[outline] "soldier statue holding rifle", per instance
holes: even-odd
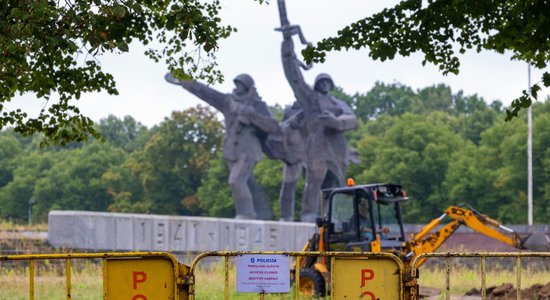
[[[326,187],[344,184],[351,151],[344,136],[345,132],[355,128],[357,124],[356,118],[350,107],[344,102],[330,95],[330,91],[334,88],[333,79],[327,74],[319,74],[315,80],[313,87],[309,86],[305,81],[300,68],[308,69],[303,63],[297,59],[294,49],[293,36],[298,34],[302,43],[306,43],[299,26],[289,24],[284,5],[284,0],[278,0],[281,25],[279,29],[283,35],[283,41],[281,50],[282,60],[285,75],[293,91],[297,101],[302,108],[300,114],[307,132],[305,139],[305,149],[306,183],[301,206],[301,222],[314,222],[319,215],[319,193],[322,187]]]
[[[280,131],[278,123],[271,114],[266,104],[262,101],[257,92],[252,77],[246,74],[239,75],[234,79],[235,87],[232,93],[226,94],[221,93],[201,83],[194,81],[181,81],[174,78],[170,73],[164,77],[168,82],[179,85],[218,110],[224,115],[225,131],[223,150],[223,156],[229,166],[230,173],[228,182],[235,202],[236,218],[241,219],[272,219],[272,210],[261,188],[256,182],[252,174],[254,167],[263,157],[264,142],[268,133],[276,133]]]

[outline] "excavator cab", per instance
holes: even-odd
[[[340,251],[389,252],[402,253],[406,243],[401,212],[400,203],[409,199],[401,186],[392,184],[378,183],[371,184],[333,188],[323,190],[322,212],[323,218],[317,218],[316,222],[319,230],[304,247],[304,251]],[[326,290],[330,289],[329,276],[331,265],[326,257],[319,257],[309,256],[300,261],[300,293],[307,296],[319,296],[324,295]]]
[[[392,250],[399,251],[403,249],[405,241],[405,237],[401,212],[400,203],[409,199],[400,185],[384,184],[371,184],[328,189],[323,191],[325,201],[324,205],[327,209],[325,218],[319,221],[320,227],[325,228],[323,238],[325,251],[360,251],[373,252],[386,251],[391,252]]]

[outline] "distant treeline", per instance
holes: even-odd
[[[34,220],[46,221],[48,211],[55,209],[234,217],[233,202],[227,185],[228,169],[220,154],[224,128],[213,109],[202,105],[180,112],[174,112],[156,127],[148,128],[128,116],[121,119],[111,116],[96,124],[105,141],[94,140],[61,148],[39,149],[40,136],[22,137],[8,129],[0,132],[0,218],[26,221],[31,198]],[[348,134],[348,141],[360,152],[361,164],[350,166],[348,176],[354,177],[357,183],[390,182],[403,185],[412,199],[402,208],[406,223],[423,223],[439,215],[449,205],[468,203],[480,211],[509,224],[527,223],[527,124],[525,115],[505,124],[502,103],[495,101],[489,104],[476,95],[467,96],[460,92],[453,94],[449,86],[437,85],[416,91],[404,85],[378,83],[366,94],[350,95],[338,88],[333,94],[349,103],[360,120],[358,128]],[[550,101],[533,105],[533,147],[534,215],[535,223],[550,223]],[[253,173],[269,197],[278,220],[278,197],[282,176],[282,162],[264,159]],[[276,106],[271,109],[280,120],[283,108]],[[301,198],[302,181],[297,197]]]

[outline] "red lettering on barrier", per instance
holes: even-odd
[[[133,289],[137,289],[137,285],[138,283],[142,283],[146,281],[147,277],[146,273],[141,271],[134,271],[133,274]],[[133,299],[138,299],[136,298],[135,297],[140,296],[142,297],[146,300],[146,299],[144,296],[140,295],[136,295]]]
[[[141,294],[139,294],[135,295],[132,299],[133,300],[139,300],[137,299],[143,300],[147,300],[146,296],[145,296]]]
[[[376,300],[376,299],[375,295],[371,292],[370,291],[367,291],[363,292],[360,296],[360,298],[362,298],[368,295],[369,297],[370,295],[371,300]]]
[[[361,272],[361,287],[363,287],[366,285],[366,281],[371,280],[374,278],[374,271],[370,269],[362,269]]]

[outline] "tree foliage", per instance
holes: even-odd
[[[199,106],[182,112],[175,112],[161,124],[150,137],[143,147],[132,153],[123,167],[111,171],[108,178],[116,184],[110,191],[117,201],[111,208],[112,211],[128,211],[131,207],[153,213],[182,214],[198,214],[201,210],[197,198],[196,193],[210,167],[211,162],[221,145],[223,134],[221,122],[215,118],[215,113],[211,109],[203,106]],[[125,181],[125,175],[133,177],[134,183]],[[135,203],[142,203],[142,206],[136,206]],[[134,182],[139,181],[139,186]]]
[[[382,116],[399,116],[408,112],[419,115],[426,115],[438,111],[457,118],[447,118],[446,121],[452,126],[453,130],[469,140],[477,144],[480,139],[480,134],[487,128],[491,127],[502,111],[500,102],[496,101],[487,106],[484,100],[476,95],[465,96],[462,91],[453,94],[449,86],[441,84],[428,87],[414,91],[409,87],[398,83],[386,84],[377,82],[373,88],[364,94],[358,93],[350,97],[358,117],[365,122],[377,120],[370,130],[388,130],[383,126],[388,118],[378,118]],[[349,137],[360,139],[360,134],[350,132]]]
[[[357,142],[357,149],[361,155],[361,164],[352,168],[352,172],[363,181],[370,182],[397,182],[403,185],[415,199],[404,211],[406,220],[414,220],[425,221],[439,213],[449,201],[441,185],[453,153],[468,143],[457,134],[446,121],[446,115],[440,112],[434,112],[427,115],[414,115],[409,113],[396,117],[391,117],[391,123],[382,131],[376,131],[372,134],[368,134],[370,124],[366,124],[365,132],[361,140]]]
[[[52,165],[41,178],[37,178],[33,190],[33,197],[36,202],[35,206],[40,213],[38,217],[45,218],[44,212],[55,209],[105,211],[111,201],[110,195],[108,194],[101,177],[111,166],[121,164],[124,158],[124,154],[122,150],[116,148],[109,144],[98,141],[94,141],[82,147],[72,150],[62,150],[54,154],[55,158]]]
[[[151,46],[146,55],[155,61],[165,60],[170,71],[180,77],[205,79],[210,83],[224,79],[216,66],[215,56],[219,40],[228,37],[235,28],[222,25],[218,13],[221,3],[217,0],[205,2],[198,0],[175,1],[153,0],[148,1],[126,0],[107,1],[103,0],[84,1],[72,0],[57,1],[47,0],[2,0],[0,6],[0,129],[11,124],[17,132],[27,135],[41,132],[46,138],[45,143],[52,142],[63,145],[73,141],[85,141],[89,135],[99,137],[92,121],[81,113],[74,103],[83,93],[105,91],[112,95],[118,94],[113,75],[103,72],[99,56],[106,52],[117,53],[128,52],[133,41]],[[8,111],[4,105],[17,94],[32,93],[39,99],[46,99],[49,103],[36,118],[21,110]]]
[[[114,146],[122,149],[129,153],[143,147],[146,142],[150,137],[151,132],[143,125],[130,116],[125,116],[122,120],[112,115],[111,115],[106,118],[101,120],[98,125],[98,131],[104,139]]]
[[[448,194],[452,199],[456,199],[462,202],[468,202],[481,211],[491,211],[493,216],[502,222],[526,222],[527,202],[526,186],[527,170],[527,151],[526,147],[527,133],[526,124],[520,120],[514,120],[514,126],[508,126],[508,124],[498,123],[483,133],[479,147],[461,149],[450,162],[449,170],[444,183],[448,190]],[[517,212],[526,212],[522,214]]]
[[[326,51],[368,47],[370,57],[383,61],[393,59],[396,55],[407,56],[416,52],[424,53],[423,64],[431,63],[439,67],[443,74],[459,72],[460,64],[459,55],[470,49],[477,51],[489,50],[501,53],[509,50],[512,54],[512,59],[522,60],[541,70],[546,68],[550,59],[550,20],[547,16],[550,6],[547,1],[530,1],[524,0],[502,1],[478,1],[474,0],[442,1],[403,0],[391,8],[386,8],[380,12],[352,23],[339,31],[337,36],[324,39],[314,46],[310,46],[302,51],[307,63],[325,61]],[[526,91],[512,102],[511,109],[506,110],[506,121],[516,117],[521,109],[531,106],[532,97],[536,99],[541,86],[550,87],[550,72],[544,72],[540,83],[533,85],[530,95]]]
[[[9,134],[0,135],[0,187],[4,186],[13,179],[13,172],[16,167],[14,159],[20,154],[21,150],[21,146],[19,142],[14,136]]]

